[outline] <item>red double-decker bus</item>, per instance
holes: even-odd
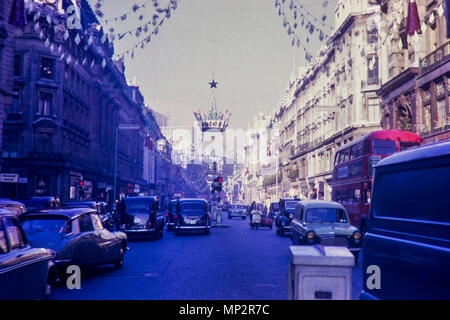
[[[422,141],[419,135],[407,131],[391,130],[380,130],[375,131],[342,146],[337,151],[335,157],[332,184],[332,199],[337,202],[341,203],[347,210],[349,215],[351,224],[358,227],[363,234],[366,229],[368,219],[374,169],[374,165],[382,159],[394,153],[413,147],[421,145]]]

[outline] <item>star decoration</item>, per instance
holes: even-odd
[[[210,84],[210,88],[217,88],[217,86],[218,82],[215,82],[215,80],[213,78],[212,82],[208,83]]]

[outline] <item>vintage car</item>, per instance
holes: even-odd
[[[276,233],[282,236],[286,233],[290,233],[290,228],[291,220],[293,219],[295,210],[298,202],[301,200],[297,198],[282,198],[279,202],[279,211],[275,219]]]
[[[127,250],[127,237],[125,233],[121,232],[111,232],[104,228],[96,210],[88,208],[73,208],[69,209],[58,209],[42,210],[38,212],[28,213],[21,217],[22,226],[30,243],[33,247],[46,247],[56,251],[56,259],[55,261],[60,279],[64,279],[66,275],[66,267],[69,265],[77,265],[81,267],[112,263],[117,268],[122,268],[124,260],[124,255]]]
[[[244,205],[241,205],[234,204],[230,205],[228,213],[228,219],[232,219],[233,217],[237,217],[243,219],[241,220],[245,220],[247,215],[247,211]]]
[[[120,227],[128,236],[135,237],[152,237],[156,240],[162,238],[165,224],[164,219],[164,214],[159,211],[159,202],[155,196],[137,196],[135,197],[129,197],[124,199],[120,202],[118,207],[120,219]]]
[[[33,197],[28,199],[18,200],[22,203],[27,207],[27,211],[36,211],[53,208],[59,208],[61,205],[60,201],[58,197],[50,196],[46,197]]]
[[[49,249],[36,247],[34,248],[30,245],[23,231],[18,218],[15,214],[0,208],[0,300],[13,299],[46,299],[51,298],[52,290],[52,284],[55,282],[56,276],[54,265],[55,252]]]
[[[95,209],[98,213],[102,222],[103,226],[110,231],[117,230],[115,224],[115,218],[114,214],[110,211],[107,203],[98,201],[79,201],[75,202],[67,202],[62,204],[62,208],[80,208],[85,207]]]
[[[390,299],[421,300],[425,299],[450,300],[450,195],[450,139],[442,142],[431,144],[397,153],[382,160],[376,164],[368,227],[364,240],[362,254],[362,270],[368,270],[371,266],[372,272],[363,272],[363,291],[360,296],[361,299]],[[374,271],[373,266],[379,268]]]
[[[198,198],[186,198],[180,199],[177,203],[177,209],[175,219],[175,231],[177,235],[182,231],[201,231],[205,233],[205,234],[209,234],[211,226],[211,216],[208,210],[208,203],[206,200]]]
[[[176,208],[177,200],[178,199],[174,199],[169,202],[167,211],[166,216],[166,221],[167,231],[173,231],[175,223]]]
[[[26,207],[23,203],[16,201],[10,199],[0,198],[0,207],[9,211],[16,214],[18,216],[20,216],[28,211]]]
[[[309,245],[318,244],[328,246],[345,246],[352,252],[355,257],[355,263],[357,262],[358,256],[362,246],[362,236],[360,231],[355,227],[351,226],[347,211],[341,204],[332,201],[316,200],[306,200],[298,203],[291,223],[292,245]]]

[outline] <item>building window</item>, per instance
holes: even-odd
[[[18,113],[22,111],[22,106],[21,108],[22,102],[22,91],[20,87],[14,87],[13,90],[14,95],[11,107],[10,108],[8,111],[8,113]]]
[[[371,85],[378,84],[378,57],[373,56],[368,58],[368,85]]]
[[[435,127],[439,128],[444,127],[446,124],[446,100],[445,98],[437,101],[437,126]]]
[[[380,120],[379,98],[368,98],[367,104],[368,106],[368,121],[371,122],[379,122]]]
[[[16,54],[14,57],[14,76],[18,77],[22,76],[23,68],[22,62],[23,60],[23,56],[19,54]]]
[[[48,79],[54,79],[54,77],[55,69],[54,71],[55,65],[55,60],[47,58],[43,58],[41,59],[40,70],[40,74],[41,78]]]
[[[13,131],[5,131],[3,135],[2,142],[3,157],[8,158],[12,158],[17,157],[18,150],[19,136],[17,132]]]
[[[52,144],[52,134],[50,133],[37,133],[36,136],[36,152],[46,153],[51,152],[52,147],[51,142]]]
[[[367,39],[369,44],[376,43],[378,40],[378,30],[376,26],[377,25],[372,25],[367,31]]]
[[[38,114],[40,115],[44,115],[48,116],[51,115],[53,100],[53,95],[49,93],[47,93],[41,92],[39,95],[39,105]]]

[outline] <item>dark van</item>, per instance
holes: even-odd
[[[360,299],[450,299],[450,192],[450,139],[444,142],[425,146],[395,154],[382,160],[376,165],[368,230],[363,242],[363,290]]]

